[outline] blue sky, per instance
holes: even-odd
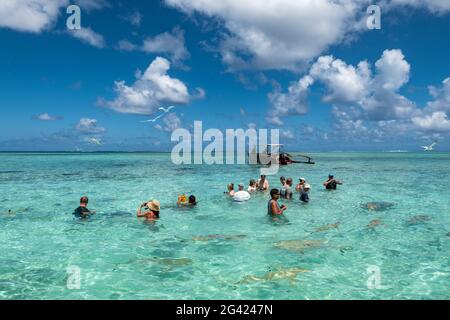
[[[68,0],[11,0],[0,4],[0,69],[1,105],[0,150],[59,151],[121,151],[169,151],[173,145],[170,141],[170,133],[178,127],[191,128],[195,120],[202,120],[204,128],[279,128],[288,149],[311,151],[348,150],[419,150],[419,146],[438,140],[441,152],[450,149],[450,74],[450,44],[447,33],[450,28],[450,2],[445,0],[419,1],[414,0],[350,1],[319,0],[314,2],[297,0],[247,1],[181,0],[137,1],[73,0],[81,9],[81,30],[69,31],[66,26]],[[366,8],[372,4],[381,6],[381,30],[368,30]],[[164,115],[158,107],[176,106]],[[141,122],[163,114],[154,124]]]

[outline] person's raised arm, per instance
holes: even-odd
[[[144,206],[144,204],[141,204],[137,210],[137,217],[145,217],[146,215],[146,213],[142,213],[142,209]]]

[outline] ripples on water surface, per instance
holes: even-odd
[[[287,203],[286,219],[274,222],[266,216],[267,195],[259,194],[246,204],[233,203],[223,195],[227,182],[246,183],[259,175],[258,168],[249,166],[173,166],[169,154],[38,154],[0,154],[0,299],[322,299],[450,299],[450,191],[450,154],[407,154],[331,153],[313,155],[318,164],[314,166],[297,165],[281,169],[278,176],[269,178],[272,186],[279,186],[278,177],[282,175],[297,179],[304,175],[312,185],[311,204],[303,205],[297,200]],[[162,219],[154,224],[138,221],[135,217],[136,208],[142,201],[158,198],[162,204]],[[71,214],[82,194],[90,196],[90,207],[97,210],[97,215],[88,221],[75,220]],[[198,208],[191,210],[176,209],[177,195],[183,192],[196,194],[200,202]],[[368,290],[367,285],[367,268],[372,265],[380,266],[383,290]],[[70,290],[66,288],[68,266],[79,266],[82,272],[81,290]],[[326,192],[320,187],[329,172],[346,182],[337,192]]]

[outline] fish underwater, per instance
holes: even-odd
[[[137,264],[142,266],[155,265],[159,265],[162,269],[163,272],[171,272],[174,268],[178,268],[192,265],[193,261],[188,258],[169,258],[153,257],[151,258],[143,258],[129,261],[125,263],[119,263],[115,265],[118,267],[128,266],[131,264]]]
[[[299,273],[304,273],[309,272],[309,270],[297,268],[291,268],[293,269],[288,269],[276,271],[268,272],[263,277],[254,275],[246,276],[236,284],[248,284],[256,282],[269,281],[278,281],[287,279],[293,284],[294,284]]]
[[[373,230],[377,227],[383,224],[383,222],[379,219],[374,219],[376,220],[372,220],[367,226],[368,229]]]
[[[315,232],[321,232],[328,231],[332,229],[338,229],[341,223],[339,222],[331,224],[330,224],[320,227],[315,230]]]
[[[156,257],[148,260],[148,261],[153,262],[159,264],[163,266],[171,267],[184,266],[190,265],[194,262],[191,259],[187,258],[156,258]]]
[[[214,240],[222,240],[229,241],[242,240],[246,238],[248,236],[244,235],[229,236],[221,235],[208,235],[206,236],[201,236],[193,237],[192,240],[196,242],[206,242]]]
[[[280,241],[274,244],[274,247],[280,249],[303,253],[305,250],[315,248],[321,247],[327,242],[324,240],[283,240],[285,241]]]
[[[431,217],[427,215],[416,215],[409,219],[406,223],[409,226],[415,225],[422,224],[426,222],[431,220]]]
[[[362,208],[369,211],[375,211],[377,212],[386,211],[393,208],[395,205],[394,203],[384,202],[367,202],[369,203],[362,204],[361,207]]]

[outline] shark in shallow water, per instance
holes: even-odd
[[[290,269],[280,270],[266,273],[264,276],[257,276],[253,275],[247,276],[240,280],[237,284],[248,284],[256,282],[268,281],[272,281],[289,280],[291,284],[295,283],[297,275],[303,273],[309,272],[309,270],[297,268],[292,268]]]
[[[244,235],[226,236],[224,235],[209,235],[205,236],[197,236],[192,238],[193,241],[198,242],[206,242],[214,240],[222,240],[229,241],[242,240],[248,236]]]
[[[377,212],[386,211],[394,207],[395,205],[394,203],[386,202],[369,202],[361,205],[361,209],[362,208],[369,211],[375,211]]]
[[[420,215],[416,215],[410,218],[406,223],[409,226],[421,224],[425,223],[431,220],[431,217],[427,215],[422,214]]]
[[[324,240],[284,240],[276,243],[274,245],[275,248],[287,250],[296,252],[300,252],[302,253],[306,250],[321,247],[327,242]]]
[[[315,230],[315,232],[321,232],[328,231],[334,229],[338,229],[341,223],[339,222],[335,222],[337,223],[330,224],[320,227]]]

